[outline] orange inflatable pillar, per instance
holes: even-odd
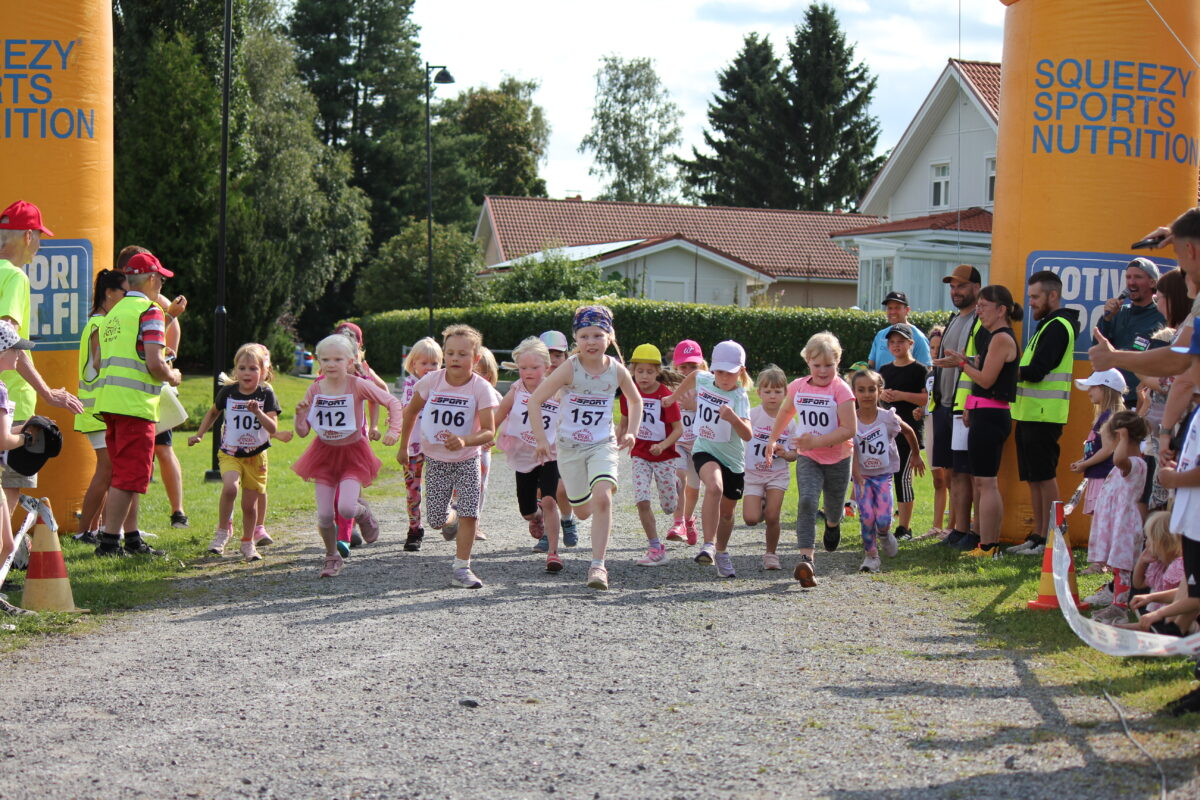
[[[1000,0],[1007,5],[1003,49],[991,279],[1027,301],[1027,276],[1044,269],[1058,273],[1064,284],[1063,305],[1078,309],[1086,328],[1077,338],[1075,376],[1089,374],[1086,352],[1104,302],[1124,290],[1124,266],[1137,254],[1146,254],[1166,269],[1176,264],[1159,251],[1133,253],[1129,244],[1196,204],[1200,154],[1200,70],[1193,58],[1200,54],[1200,4],[1192,0],[1158,0],[1153,4],[1123,0]],[[1062,435],[1058,477],[1060,492],[1068,494],[1080,479],[1066,467],[1079,456],[1094,415],[1084,392],[1072,391],[1070,418]],[[1029,493],[1017,476],[1015,449],[1010,436],[999,479],[1006,500],[1003,538],[1019,542],[1028,533]],[[1077,512],[1069,521],[1074,544],[1085,542],[1089,518]],[[1021,338],[1026,343],[1034,328],[1027,318]]]
[[[4,89],[0,110],[0,209],[19,198],[37,204],[55,238],[44,238],[40,252],[25,268],[31,283],[30,335],[37,345],[32,358],[48,385],[76,390],[78,342],[91,305],[94,272],[113,263],[113,65],[112,8],[109,0],[41,0],[32,3],[8,4],[0,44],[0,84]],[[77,512],[96,460],[85,438],[73,432],[74,418],[69,412],[38,403],[37,412],[53,418],[64,434],[64,450],[40,472],[38,494],[48,496],[55,509]]]

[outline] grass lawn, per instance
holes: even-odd
[[[1131,706],[1153,709],[1193,688],[1190,662],[1182,659],[1114,659],[1086,646],[1071,632],[1059,612],[1027,611],[1025,602],[1036,597],[1042,559],[1014,556],[995,561],[963,559],[928,540],[903,544],[898,558],[885,561],[886,573],[861,579],[914,584],[939,594],[958,617],[978,622],[994,647],[1033,656],[1049,666],[1038,677],[1041,681],[1073,686],[1090,694],[1105,689]],[[186,446],[187,433],[176,432],[176,450],[184,469],[185,508],[191,519],[191,529],[173,530],[168,525],[169,510],[161,484],[153,484],[142,505],[141,528],[160,535],[155,544],[171,553],[170,559],[95,559],[92,549],[62,538],[76,603],[100,615],[146,604],[172,591],[171,578],[215,562],[205,551],[215,526],[219,485],[202,481],[211,459],[211,436],[195,448]],[[313,493],[288,467],[308,443],[298,438],[287,444],[273,443],[267,525],[312,525]],[[46,614],[17,622],[18,630],[3,639],[3,647],[12,648],[41,633],[87,631],[94,623],[90,617],[62,614]],[[392,449],[373,444],[385,465],[377,483],[368,490],[368,496],[395,496],[403,491],[402,477]],[[273,383],[284,410],[280,418],[284,428],[291,429],[292,411],[309,384],[309,380],[282,375]],[[206,409],[211,395],[211,377],[188,376],[181,390],[182,403],[195,417]],[[915,479],[916,503],[912,528],[919,534],[931,526],[933,483],[928,476]],[[785,498],[783,547],[790,550],[796,506],[794,481]],[[843,549],[861,548],[856,521],[843,524]],[[1104,581],[1100,576],[1079,576],[1080,595],[1087,596]],[[235,532],[240,532],[240,510],[235,514]],[[1077,564],[1083,551],[1076,551]]]

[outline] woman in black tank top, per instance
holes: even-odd
[[[968,427],[968,455],[976,491],[980,497],[980,546],[966,554],[974,556],[995,556],[999,554],[1000,522],[1003,516],[1003,501],[998,488],[997,478],[1004,444],[1011,432],[1012,424],[1009,403],[1015,401],[1020,352],[1010,322],[1023,319],[1023,311],[1006,287],[991,284],[980,291],[977,307],[978,317],[988,335],[981,338],[980,354],[969,361],[960,354],[947,353],[960,361],[963,371],[973,382],[964,421]]]

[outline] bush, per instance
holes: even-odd
[[[561,252],[549,250],[542,259],[525,258],[514,263],[509,270],[487,282],[490,301],[498,303],[543,302],[573,298],[625,294],[625,283],[619,277],[615,280],[605,280],[592,261],[572,261]]]
[[[883,311],[868,312],[844,309],[748,308],[629,299],[613,299],[605,302],[613,311],[618,340],[627,358],[636,345],[648,342],[657,345],[667,358],[678,341],[688,338],[698,341],[707,354],[718,341],[731,338],[744,345],[751,374],[772,362],[795,376],[806,371],[801,351],[808,338],[818,331],[831,330],[843,345],[842,369],[867,356],[874,334],[887,324]],[[569,335],[572,316],[580,301],[561,300],[552,302],[484,305],[479,307],[434,309],[434,335],[451,323],[467,323],[481,330],[488,347],[513,348],[525,337],[553,328]],[[400,372],[404,344],[409,345],[427,334],[428,310],[389,311],[360,319],[370,360],[377,371]],[[924,330],[947,319],[948,312],[915,312],[909,321]]]

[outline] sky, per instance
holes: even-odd
[[[560,0],[416,0],[413,16],[420,28],[421,55],[428,63],[447,66],[457,83],[435,87],[436,97],[448,97],[468,87],[495,86],[507,75],[541,82],[534,101],[544,108],[552,131],[547,156],[540,166],[550,197],[597,196],[603,180],[590,174],[591,153],[578,153],[578,145],[590,128],[596,73],[602,56],[612,54],[626,58],[651,57],[665,87],[682,111],[683,146],[679,154],[690,158],[693,146],[702,147],[707,107],[717,89],[717,74],[735,58],[748,32],[767,36],[781,58],[796,25],[802,22],[808,0],[609,0],[601,5]],[[1004,8],[1000,0],[829,0],[857,57],[879,79],[870,112],[881,121],[880,152],[887,151],[898,141],[949,59],[1000,61]]]

